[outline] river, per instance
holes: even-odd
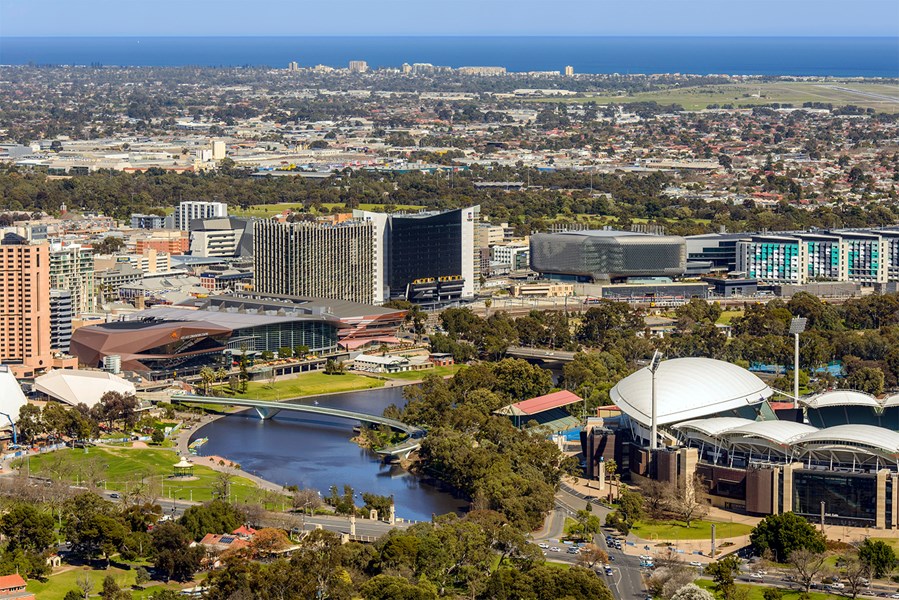
[[[201,455],[218,455],[239,463],[243,469],[275,483],[315,488],[327,495],[330,486],[349,484],[360,494],[356,504],[362,505],[361,494],[367,492],[394,497],[398,517],[416,520],[430,520],[432,515],[464,511],[468,503],[397,466],[383,464],[379,456],[358,446],[349,440],[357,423],[341,419],[281,411],[274,419],[262,421],[252,409],[216,420],[195,432],[192,438],[207,437],[209,441],[201,449]],[[320,405],[380,415],[389,404],[404,405],[402,387],[391,387],[315,397]]]

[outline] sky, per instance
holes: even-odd
[[[899,36],[899,0],[385,0],[0,0],[0,36],[222,36],[317,35],[595,35],[852,36]]]

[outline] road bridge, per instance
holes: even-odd
[[[523,347],[509,347],[506,352],[507,356],[524,359],[529,361],[546,363],[555,362],[559,363],[570,362],[574,360],[575,352],[537,348]]]

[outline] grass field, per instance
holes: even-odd
[[[285,202],[281,203],[252,205],[246,210],[243,210],[238,207],[229,207],[229,211],[235,216],[268,218],[285,210],[301,211],[305,210],[302,203],[292,202]],[[357,207],[361,210],[365,210],[379,212],[383,212],[386,205],[378,204],[370,204],[362,203]],[[397,211],[417,211],[424,207],[417,205],[393,205]],[[322,207],[331,210],[345,208],[345,203],[323,203]]]
[[[646,101],[655,101],[661,104],[678,104],[689,110],[703,110],[710,104],[759,105],[774,103],[788,103],[800,108],[804,102],[819,102],[842,106],[851,104],[865,108],[872,108],[880,112],[899,113],[899,89],[890,85],[870,83],[843,82],[825,83],[799,82],[766,82],[757,84],[730,84],[676,88],[660,91],[621,96],[617,95],[598,95],[585,98],[570,98],[562,100],[555,98],[540,99],[535,102],[561,102],[578,103],[593,101],[599,104],[615,103],[619,104]]]
[[[136,570],[125,570],[115,567],[104,570],[94,570],[87,568],[76,568],[51,576],[45,583],[35,580],[28,581],[26,589],[41,600],[62,600],[68,591],[78,589],[77,582],[84,572],[89,572],[94,585],[92,594],[96,596],[101,591],[103,579],[110,574],[122,589],[130,589],[135,582]],[[162,589],[179,590],[183,587],[176,584],[165,585],[159,582],[154,582],[145,585],[145,589],[138,591],[132,591],[132,596],[135,600],[148,598],[153,593]]]
[[[688,529],[683,521],[661,521],[659,522],[638,522],[630,531],[636,535],[646,540],[686,540],[711,539],[711,525],[716,524],[716,538],[721,539],[746,535],[753,529],[750,525],[735,523],[700,521],[693,521]]]
[[[764,600],[763,592],[769,586],[744,584],[736,584],[738,589],[744,589],[748,592],[745,600]],[[833,600],[846,597],[811,591],[808,596],[808,600]],[[782,600],[799,600],[802,595],[800,591],[794,590],[780,589],[783,593]],[[714,582],[707,579],[700,579],[695,582],[698,586],[708,590],[713,593]]]
[[[716,323],[723,324],[730,324],[733,319],[739,317],[743,316],[743,310],[723,310]]]
[[[330,375],[319,371],[299,375],[295,378],[276,381],[273,385],[266,382],[249,382],[246,393],[233,395],[233,397],[263,400],[272,400],[276,401],[305,396],[376,388],[384,386],[384,381],[354,374]]]
[[[72,483],[79,477],[78,462],[97,458],[97,468],[105,479],[107,490],[125,491],[145,477],[161,479],[163,483],[160,502],[170,498],[199,501],[206,501],[212,499],[211,490],[218,475],[212,468],[196,465],[193,472],[198,479],[193,481],[171,481],[166,478],[173,473],[172,467],[178,459],[175,453],[168,450],[149,448],[109,448],[91,447],[86,451],[69,449],[33,456],[29,460],[31,472],[51,476],[57,467],[56,461],[68,461],[65,471],[71,474]],[[258,500],[259,490],[252,482],[242,477],[235,477],[230,486],[234,501]]]
[[[388,374],[383,375],[390,379],[394,379],[410,381],[415,381],[423,379],[427,375],[432,374],[443,377],[453,375],[461,369],[463,365],[457,364],[445,367],[439,366],[421,371],[409,371],[400,373]]]

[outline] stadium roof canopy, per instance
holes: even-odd
[[[726,432],[727,438],[731,440],[737,437],[744,438],[756,438],[780,446],[789,446],[796,443],[811,433],[819,430],[811,425],[789,421],[776,420],[778,421],[760,421],[736,427]]]
[[[707,437],[716,438],[738,427],[755,423],[755,421],[748,419],[736,417],[712,417],[714,418],[697,419],[679,423],[673,427],[681,431],[690,431],[697,432]]]
[[[773,394],[771,388],[755,375],[736,365],[713,359],[692,357],[674,359],[661,362],[656,372],[657,422],[661,425],[677,423],[760,404]],[[631,418],[645,426],[651,425],[652,374],[647,366],[618,382],[610,392],[611,400]]]
[[[874,396],[861,392],[853,390],[832,390],[801,400],[808,408],[817,409],[840,406],[868,407],[876,409],[881,408],[881,405]]]
[[[34,389],[62,402],[71,405],[83,403],[91,407],[98,403],[105,392],[114,391],[123,394],[135,394],[135,386],[130,382],[113,374],[101,371],[73,370],[54,370],[36,378],[34,382]]]
[[[880,457],[893,462],[899,458],[899,433],[885,428],[868,425],[858,425],[852,424],[835,426],[819,430],[802,437],[798,443],[802,445],[806,452],[818,458],[830,457],[843,462],[848,462],[847,457],[854,460],[861,454],[867,454]]]
[[[27,400],[18,381],[10,370],[4,366],[0,366],[0,412],[6,414],[14,422],[18,421],[19,412],[22,406],[26,404]],[[0,418],[0,429],[9,424],[6,418],[4,418]]]

